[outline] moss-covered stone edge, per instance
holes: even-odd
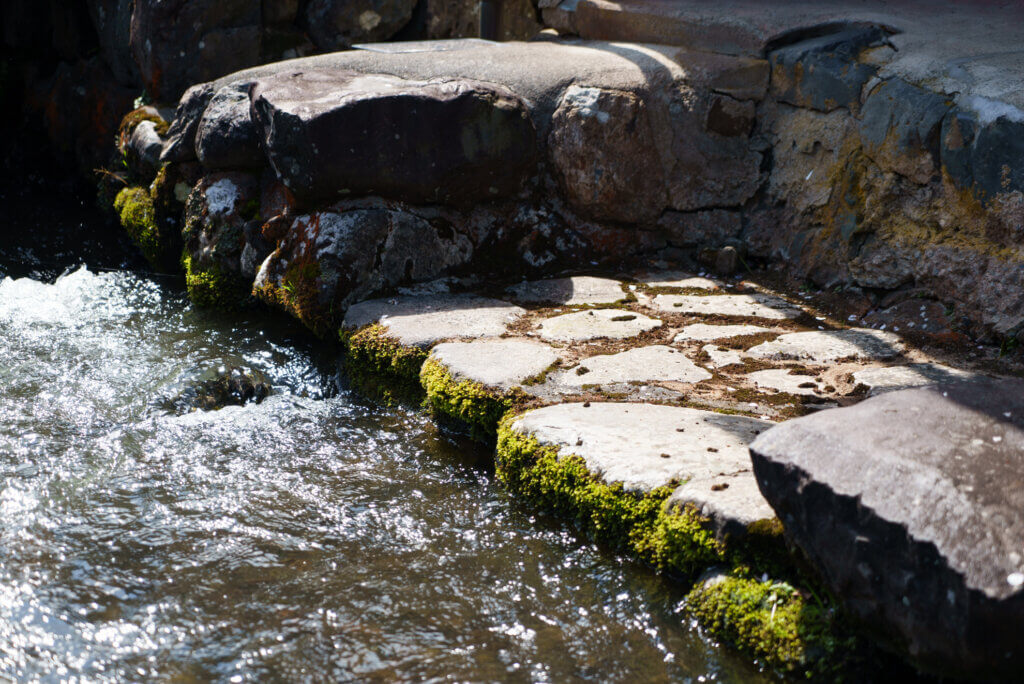
[[[163,245],[156,219],[155,205],[148,189],[140,186],[129,186],[120,190],[114,200],[113,206],[121,225],[130,238],[153,268],[160,269],[164,261]]]
[[[768,569],[795,577],[779,557],[780,539],[771,540],[782,531],[776,520],[756,526],[742,543],[716,539],[705,518],[692,506],[669,507],[670,486],[642,494],[625,490],[620,483],[608,484],[598,480],[578,455],[559,456],[557,447],[542,445],[533,437],[512,428],[517,415],[510,411],[499,423],[497,433],[496,476],[503,485],[530,504],[572,521],[589,538],[640,559],[658,571],[690,581],[711,568],[722,568],[726,577],[716,582],[695,585],[686,598],[686,610],[710,637],[736,648],[776,671],[816,679],[838,679],[860,659],[863,645],[829,599],[764,575],[759,579],[754,574]]]
[[[185,272],[186,290],[191,301],[198,307],[226,310],[234,310],[243,306],[250,293],[248,286],[237,276],[227,273],[216,263],[204,268],[199,266],[186,250],[181,257],[181,264]]]
[[[494,390],[472,380],[456,380],[444,365],[429,355],[420,369],[419,380],[425,392],[425,405],[433,414],[454,420],[468,427],[470,434],[474,439],[489,442],[495,439],[498,425],[504,415],[522,400],[521,392]]]
[[[398,403],[417,404],[424,399],[424,391],[420,381],[420,372],[429,352],[417,347],[407,347],[389,335],[386,328],[377,322],[354,330],[343,329],[339,331],[339,337],[344,351],[347,374],[354,388],[362,394],[390,406]]]

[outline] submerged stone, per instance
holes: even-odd
[[[841,330],[787,333],[772,341],[763,343],[749,349],[747,353],[754,358],[800,360],[816,363],[829,363],[848,358],[859,360],[883,360],[892,358],[902,353],[904,346],[899,336],[885,331],[863,328]]]
[[[830,588],[865,625],[924,669],[950,676],[997,680],[1017,677],[1024,667],[1024,551],[1020,548],[1024,532],[1024,381],[1014,379],[963,383],[885,393],[848,408],[830,410],[784,423],[758,437],[751,447],[755,472],[762,492],[775,509],[792,539],[804,550]]]
[[[636,336],[643,332],[657,328],[662,321],[626,310],[614,309],[596,309],[566,314],[547,319],[542,322],[539,329],[541,338],[549,341],[578,342],[600,338],[624,339]]]

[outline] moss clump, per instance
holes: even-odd
[[[119,125],[118,132],[118,147],[123,154],[133,131],[139,124],[145,121],[150,121],[154,123],[156,132],[162,136],[166,134],[169,128],[168,122],[158,115],[153,113],[144,107],[140,107],[130,112],[123,117]]]
[[[353,332],[342,330],[339,335],[346,351],[346,368],[353,386],[365,395],[389,405],[397,403],[419,403],[423,397],[423,389],[419,380],[420,371],[428,352],[415,347],[405,347],[396,340],[388,336],[386,329],[380,324],[372,324]]]
[[[185,270],[186,288],[190,299],[197,307],[231,310],[239,308],[249,294],[247,287],[240,279],[227,273],[216,263],[206,268],[199,268],[187,252],[182,255],[182,265]]]
[[[428,358],[423,365],[419,376],[420,382],[426,393],[426,404],[433,412],[456,420],[467,425],[473,438],[483,441],[493,440],[500,420],[515,405],[516,397],[512,393],[504,394],[490,390],[481,384],[470,380],[456,381],[443,365],[434,359]]]
[[[719,581],[698,585],[687,596],[686,609],[712,637],[753,655],[774,669],[815,679],[835,679],[850,668],[859,651],[858,643],[833,610],[825,608],[813,599],[808,599],[792,586],[783,582],[764,581],[733,575]]]
[[[133,242],[152,266],[159,270],[164,262],[163,244],[156,218],[156,213],[152,197],[146,189],[141,187],[126,187],[119,192],[114,201],[114,208],[119,217],[120,222]]]
[[[595,541],[629,552],[660,570],[691,577],[706,566],[724,561],[725,549],[705,525],[706,521],[691,506],[681,510],[667,508],[666,503],[672,488],[663,487],[645,494],[625,491],[620,483],[610,485],[600,481],[588,470],[582,458],[572,455],[559,458],[555,447],[540,445],[535,438],[519,434],[511,429],[512,416],[508,416],[499,424],[496,466],[497,476],[504,485],[533,504],[570,519]]]

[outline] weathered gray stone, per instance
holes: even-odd
[[[943,120],[949,108],[948,99],[943,95],[913,86],[899,79],[884,81],[873,89],[863,105],[859,132],[867,153],[883,168],[897,172],[918,183],[927,183],[938,170],[940,132]]]
[[[589,470],[607,483],[621,482],[626,490],[647,491],[674,483],[707,481],[722,474],[749,471],[751,467],[747,447],[756,435],[768,428],[770,424],[756,419],[685,408],[648,404],[595,403],[589,405],[570,403],[551,406],[527,412],[512,423],[513,431],[535,437],[540,444],[557,447],[560,458],[573,454],[584,459]]]
[[[366,75],[343,70],[282,72],[258,79],[251,94],[254,118],[262,130],[264,149],[281,180],[301,198],[338,198],[346,195],[379,194],[413,202],[486,201],[517,193],[536,156],[535,131],[524,102],[505,87],[466,80],[413,81],[386,75]]]
[[[623,339],[636,336],[643,332],[657,328],[662,321],[626,310],[616,309],[595,309],[560,315],[544,320],[539,328],[541,338],[549,341],[577,342],[600,338]]]
[[[666,211],[658,220],[658,228],[664,231],[669,244],[680,247],[720,247],[729,241],[739,238],[742,229],[741,212],[719,209],[711,210],[690,212]]]
[[[675,489],[665,505],[674,509],[692,505],[703,516],[709,520],[711,527],[719,538],[727,537],[732,541],[741,540],[747,533],[748,527],[755,522],[775,518],[775,512],[761,494],[755,477],[749,468],[736,472],[726,472],[704,479],[693,479]]]
[[[615,354],[594,356],[581,360],[575,368],[555,374],[552,379],[556,385],[569,388],[581,388],[585,385],[605,385],[621,383],[642,383],[660,381],[667,381],[683,383],[695,383],[712,378],[711,374],[694,364],[683,352],[664,345],[653,345],[632,349]]]
[[[203,176],[189,195],[185,205],[185,224],[182,234],[186,252],[191,260],[190,270],[194,273],[212,270],[238,281],[239,288],[243,287],[241,256],[246,245],[246,224],[255,218],[247,213],[247,207],[259,199],[259,183],[253,175],[237,172],[219,172]]]
[[[190,87],[182,96],[177,106],[173,120],[167,132],[167,141],[161,155],[161,162],[188,162],[196,159],[195,148],[196,135],[202,115],[214,93],[215,87],[211,84],[205,83]]]
[[[653,302],[654,306],[660,310],[673,313],[749,317],[777,320],[790,319],[800,316],[803,312],[793,305],[778,297],[761,294],[717,295],[705,296],[683,295],[658,295]]]
[[[321,50],[330,51],[346,49],[358,42],[374,42],[389,38],[410,21],[417,0],[311,0],[304,4],[304,18],[311,39]]]
[[[207,169],[256,169],[266,165],[267,161],[261,149],[259,131],[251,119],[249,91],[252,83],[242,82],[220,88],[211,98],[202,115],[196,130],[195,145],[196,157]]]
[[[767,369],[750,373],[746,377],[760,387],[764,387],[791,394],[809,396],[818,396],[822,385],[820,380],[814,376],[804,374],[787,369]]]
[[[573,276],[575,277],[523,282],[506,289],[518,302],[547,303],[567,305],[591,305],[616,303],[626,296],[619,281],[589,276]]]
[[[751,325],[712,325],[700,323],[689,325],[683,328],[673,341],[677,343],[689,341],[708,341],[770,332],[769,328]]]
[[[346,328],[354,329],[373,323],[378,323],[387,329],[389,335],[405,346],[429,347],[440,340],[466,338],[496,337],[506,332],[507,325],[526,312],[521,308],[503,301],[470,295],[455,294],[417,297],[401,297],[371,300],[355,304],[348,309],[343,324]]]
[[[489,387],[507,390],[547,370],[559,357],[557,350],[543,343],[532,340],[512,338],[486,338],[467,342],[452,342],[437,344],[431,351],[431,358],[443,365],[455,380],[470,380]]]
[[[899,337],[891,332],[862,328],[830,331],[814,331],[784,334],[775,340],[757,345],[748,350],[747,354],[755,358],[800,360],[815,363],[829,363],[848,358],[860,360],[884,360],[892,358],[902,353],[904,346]]]
[[[707,290],[719,290],[719,284],[708,278],[695,276],[689,273],[681,271],[657,271],[639,274],[637,280],[647,287],[654,288],[695,288]]]
[[[1024,381],[1016,379],[956,384],[886,393],[848,408],[830,410],[784,423],[758,437],[750,447],[760,488],[781,519],[789,536],[803,549],[830,589],[869,629],[900,649],[919,666],[943,675],[998,680],[1015,679],[1024,668],[1024,551],[1021,546],[1024,530]]]
[[[863,369],[853,373],[854,382],[869,388],[871,396],[889,391],[911,388],[935,384],[945,384],[983,378],[981,374],[971,372],[935,363],[917,363],[901,366],[879,367]]]
[[[720,368],[735,365],[743,365],[743,357],[740,352],[733,350],[721,348],[715,345],[703,345],[702,350],[708,357],[710,365],[716,368]]]

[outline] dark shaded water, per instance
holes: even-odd
[[[0,678],[116,680],[338,680],[689,681],[757,679],[760,675],[743,660],[703,642],[681,617],[678,590],[641,568],[581,542],[558,524],[537,520],[496,485],[482,455],[451,445],[420,415],[370,407],[335,387],[332,359],[321,359],[302,341],[263,331],[255,322],[196,313],[179,295],[125,272],[96,274],[81,269],[49,283],[0,277]],[[158,401],[209,369],[228,364],[258,369],[270,377],[276,393],[261,404],[173,416]]]

